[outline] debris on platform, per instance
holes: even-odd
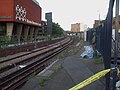
[[[23,68],[27,66],[25,65],[19,65],[19,68]]]
[[[84,46],[85,51],[80,55],[82,58],[93,58],[93,55],[94,51],[91,45],[89,46]]]
[[[80,42],[76,44],[76,46],[77,48],[80,44]]]
[[[116,82],[116,90],[120,90],[120,80]]]

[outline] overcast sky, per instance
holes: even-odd
[[[88,27],[92,27],[93,22],[95,19],[99,19],[99,12],[100,14],[101,19],[106,18],[107,10],[108,10],[109,0],[37,0],[42,8],[42,20],[45,20],[45,13],[50,12],[54,13],[53,14],[53,18],[52,16],[54,22],[58,22],[64,30],[70,30],[70,27],[72,23],[82,23],[87,24]]]

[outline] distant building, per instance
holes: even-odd
[[[71,31],[74,32],[80,32],[80,23],[75,23],[77,24],[71,24]]]
[[[41,27],[38,32],[38,34],[39,36],[44,35],[48,34],[47,33],[47,21],[42,21],[41,23]]]
[[[115,16],[112,21],[112,34],[114,40],[115,38]],[[104,22],[104,20],[94,20],[93,28],[95,28]],[[120,38],[120,15],[119,17],[119,31],[118,29],[119,36]],[[120,40],[119,39],[119,41],[120,41]]]
[[[102,21],[98,20],[94,20],[93,28],[95,28],[100,25],[100,22]]]
[[[82,23],[77,23],[75,24],[71,24],[71,31],[74,32],[85,32],[83,31],[87,29],[87,25],[86,25]]]
[[[41,7],[40,7],[38,2],[35,0],[0,0],[0,35],[5,35],[10,37],[15,36],[15,37],[18,41],[19,43],[21,39],[25,41],[29,38],[31,40],[35,40],[35,39],[37,36],[38,32],[41,28],[41,16],[42,12],[41,11]]]
[[[93,28],[95,28],[104,22],[104,20],[94,20]],[[115,18],[114,16],[112,23],[112,28],[115,29]],[[119,17],[119,29],[120,27],[120,15]],[[119,31],[120,33],[120,28]]]
[[[113,19],[112,26],[114,30],[115,28],[115,16]],[[119,17],[119,31],[118,31],[120,34],[120,14]]]

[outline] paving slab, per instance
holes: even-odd
[[[72,79],[75,84],[75,85],[79,83],[93,75],[95,74],[88,68],[92,66],[87,67],[89,66],[88,65],[86,66],[83,59],[77,58],[73,56],[74,57],[71,57],[67,58],[63,64],[63,66],[68,74],[69,74],[69,77],[70,75]],[[98,80],[97,81],[87,86],[80,90],[104,90],[104,84]]]
[[[87,64],[84,59],[81,59],[78,55],[80,54],[72,56],[66,58],[66,59],[62,61],[62,60],[57,62],[47,70],[46,71],[44,75],[42,74],[37,76],[33,79],[32,79],[29,81],[27,83],[21,90],[67,90],[77,84],[81,82],[91,76],[95,74],[94,73],[89,67],[97,67],[95,66],[94,66],[89,63],[90,61],[93,62],[93,60],[90,60]],[[105,86],[104,83],[103,83],[99,80],[96,81],[91,84],[87,86],[80,90],[104,90]],[[46,75],[50,76],[50,74],[52,74],[54,70],[60,63],[62,66],[61,70],[56,74],[54,75],[44,83],[45,85],[41,87],[39,83],[43,78],[43,76],[48,76]],[[95,73],[97,71],[96,69]]]
[[[49,80],[45,82],[45,86],[40,88],[40,90],[68,90],[72,85],[73,87],[74,83],[71,78],[67,73],[66,75],[66,71],[63,69],[62,68],[60,72],[59,72],[53,77]]]

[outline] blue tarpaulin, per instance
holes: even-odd
[[[89,46],[84,46],[85,50],[80,56],[84,58],[93,58],[93,55],[94,51],[91,45]]]

